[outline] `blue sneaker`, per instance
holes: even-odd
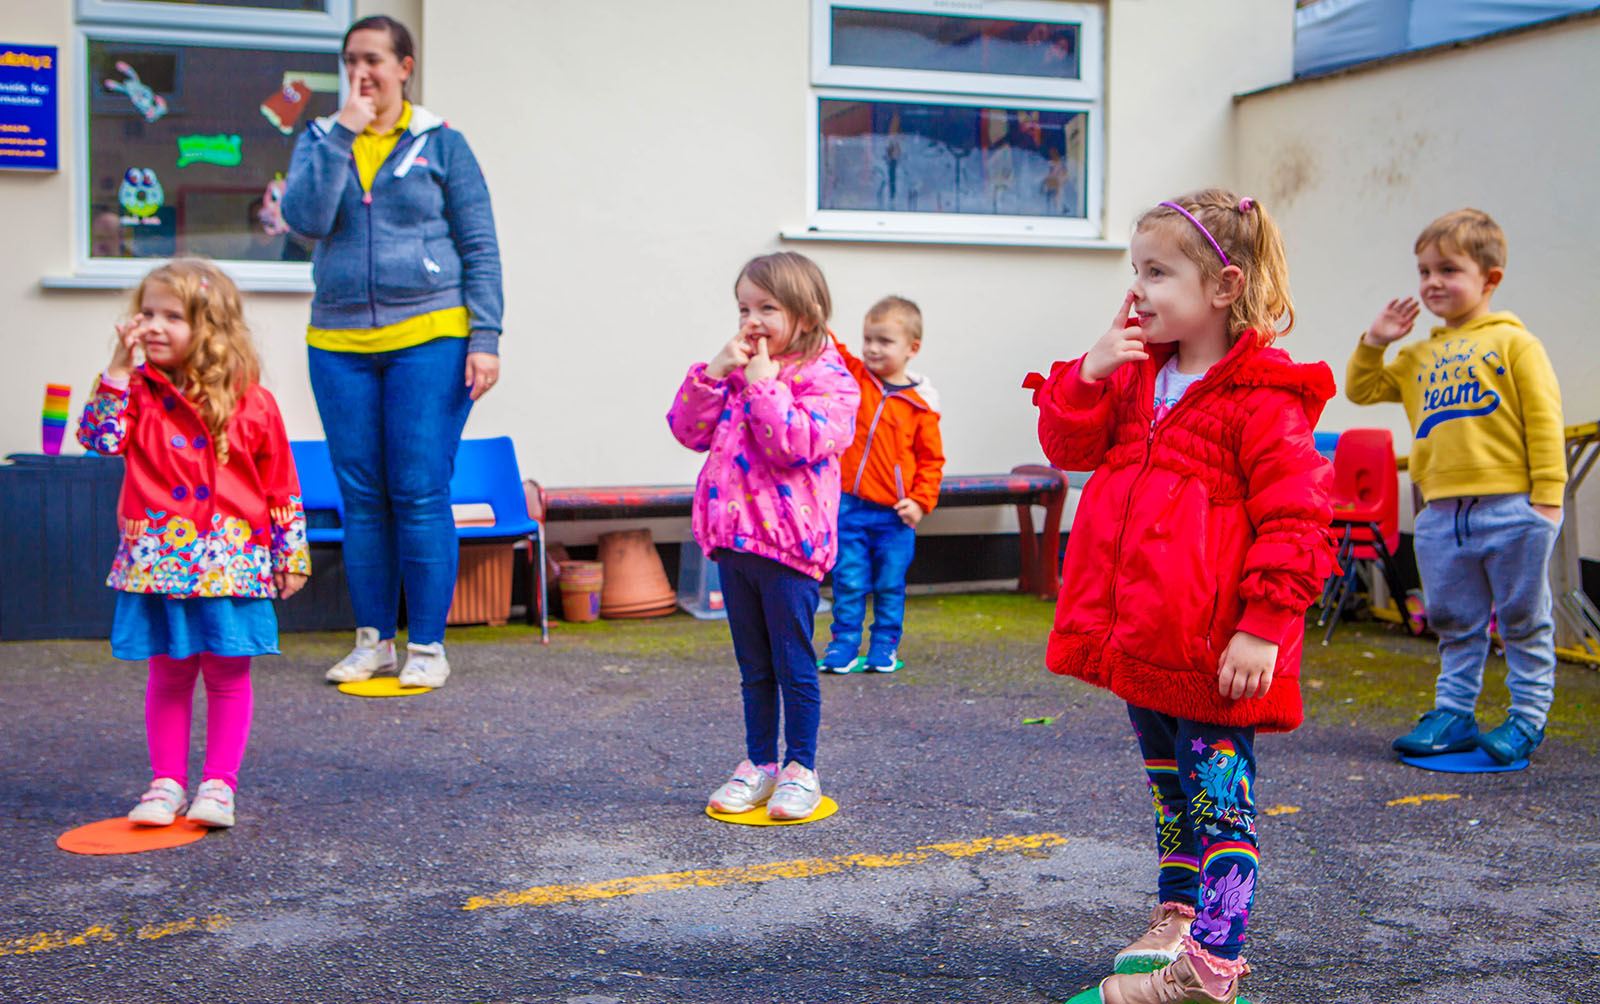
[[[864,671],[865,663],[854,650],[848,650],[836,643],[830,643],[818,665],[819,672],[841,675]]]
[[[1544,730],[1533,725],[1530,720],[1513,712],[1502,725],[1478,737],[1478,746],[1495,761],[1503,766],[1511,764],[1528,757],[1540,744],[1544,736]]]
[[[897,651],[891,651],[886,654],[874,653],[869,651],[865,664],[866,671],[873,673],[892,673],[905,665],[897,656]]]
[[[1444,753],[1468,751],[1477,748],[1479,735],[1474,716],[1461,714],[1442,708],[1437,708],[1423,715],[1415,729],[1392,742],[1393,748],[1403,754],[1414,756],[1425,756]]]

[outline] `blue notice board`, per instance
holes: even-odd
[[[0,42],[0,169],[15,169],[53,171],[58,169],[57,48],[52,46],[31,46]]]

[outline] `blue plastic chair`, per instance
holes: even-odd
[[[458,447],[450,489],[452,505],[487,504],[493,511],[495,523],[487,526],[457,526],[458,538],[465,540],[529,540],[536,571],[531,583],[533,595],[528,606],[527,621],[532,624],[536,604],[543,643],[548,644],[548,623],[546,607],[545,540],[541,523],[528,515],[526,496],[512,441],[508,436],[484,439],[463,439]]]
[[[342,543],[344,510],[342,500],[326,441],[292,441],[290,445],[301,489],[302,505],[307,514],[307,540],[312,543]],[[317,525],[312,516],[314,512],[333,513],[340,523],[336,526]]]

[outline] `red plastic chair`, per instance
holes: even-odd
[[[1397,469],[1391,433],[1385,429],[1351,429],[1340,434],[1334,455],[1334,482],[1331,498],[1333,513],[1332,527],[1339,535],[1338,568],[1344,570],[1329,579],[1325,587],[1318,625],[1328,624],[1322,644],[1328,644],[1343,607],[1359,583],[1359,562],[1370,562],[1385,581],[1402,623],[1411,626],[1403,606],[1405,593],[1400,581],[1394,556],[1399,544],[1399,498]]]

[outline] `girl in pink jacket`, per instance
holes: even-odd
[[[667,417],[673,434],[684,446],[709,454],[697,482],[693,519],[695,541],[718,563],[735,655],[741,670],[748,756],[709,800],[711,810],[738,814],[764,804],[771,819],[803,819],[822,803],[815,763],[821,689],[812,637],[822,578],[834,562],[840,487],[839,457],[851,444],[860,391],[827,334],[832,299],[820,269],[802,254],[784,252],[754,258],[740,272],[734,288],[741,322],[736,336],[709,362],[692,366]],[[781,702],[787,760],[780,773],[777,743]]]

